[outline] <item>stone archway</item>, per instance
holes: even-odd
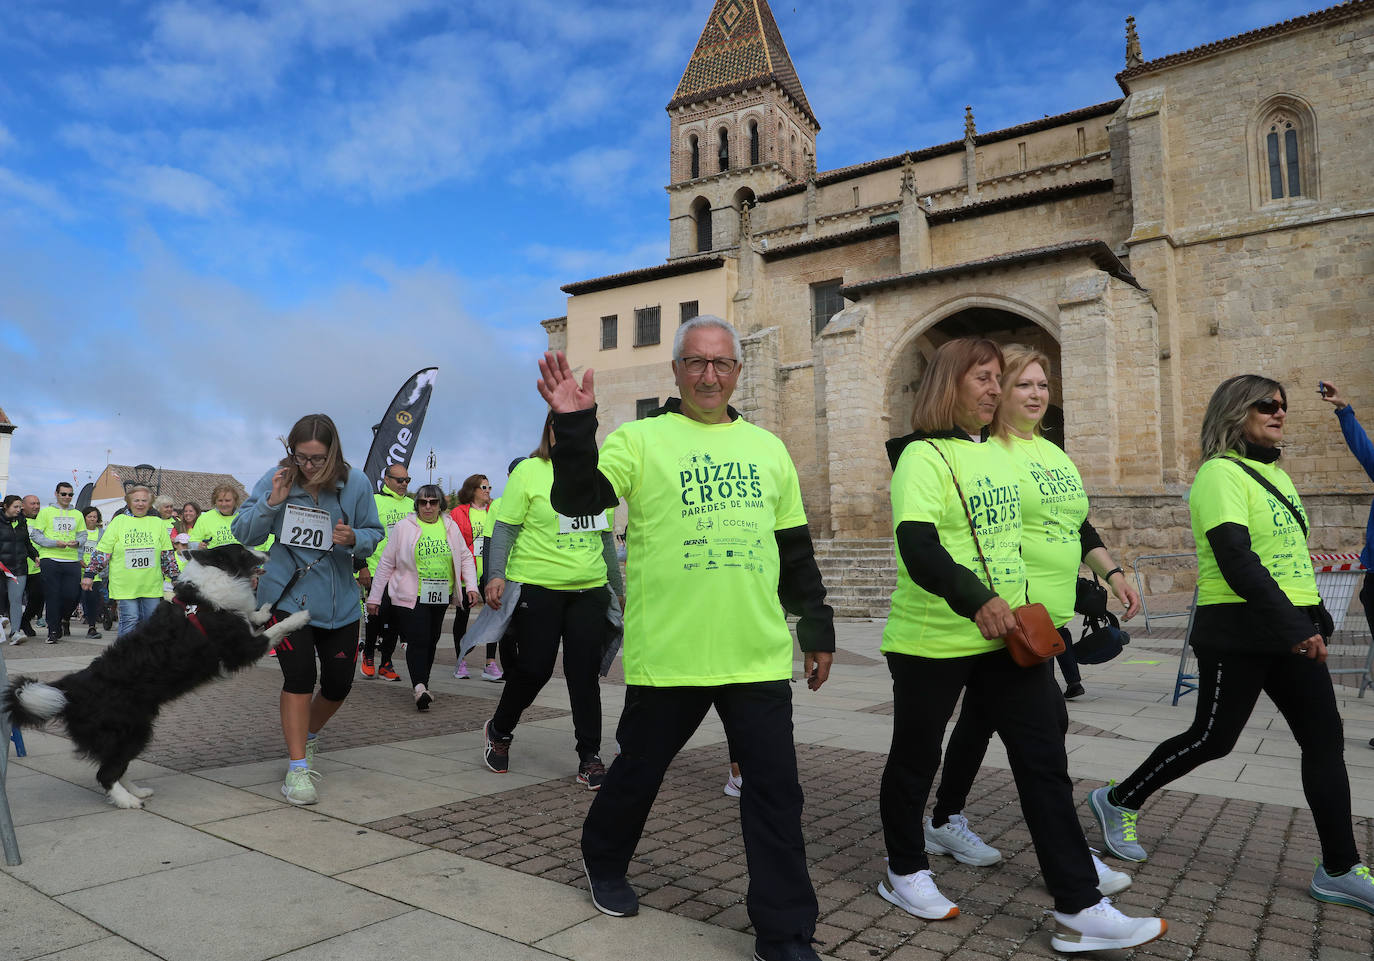
[[[1001,345],[1020,343],[1041,349],[1051,360],[1051,409],[1046,418],[1046,436],[1062,447],[1064,440],[1062,430],[1063,418],[1060,379],[1060,347],[1054,336],[1039,319],[1007,308],[1018,305],[981,302],[954,305],[935,322],[915,326],[901,339],[892,354],[886,381],[885,402],[893,433],[908,431],[914,403],[915,392],[924,375],[930,358],[938,347],[952,339],[968,336],[986,337]]]

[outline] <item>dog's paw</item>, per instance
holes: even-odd
[[[128,790],[121,784],[117,782],[107,791],[107,801],[117,808],[128,810],[144,808],[143,801]]]
[[[258,610],[248,616],[249,623],[254,627],[261,627],[267,623],[271,618],[271,605],[265,602]]]
[[[310,620],[310,611],[299,611],[292,614],[280,622],[275,626],[280,629],[282,635],[289,634],[308,625]]]
[[[155,793],[153,788],[139,786],[131,782],[126,785],[127,790],[138,799],[145,799],[150,797]]]

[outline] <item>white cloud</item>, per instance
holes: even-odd
[[[207,179],[197,174],[166,165],[141,165],[126,170],[119,184],[119,189],[146,203],[168,209],[176,213],[203,217],[223,212],[229,207],[223,191]]]
[[[0,197],[7,197],[64,220],[73,219],[76,215],[76,210],[66,197],[58,188],[0,166]]]

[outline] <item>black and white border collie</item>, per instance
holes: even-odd
[[[147,747],[161,706],[212,680],[253,664],[284,636],[307,625],[310,614],[303,610],[271,626],[268,605],[256,608],[252,582],[267,554],[235,544],[192,552],[175,588],[175,601],[160,603],[151,617],[131,633],[119,638],[82,670],[48,684],[26,677],[15,677],[3,695],[3,706],[17,727],[39,727],[52,718],[61,718],[77,751],[99,764],[96,776],[111,803],[120,808],[139,808],[153,790],[139,787],[124,777],[128,764]]]

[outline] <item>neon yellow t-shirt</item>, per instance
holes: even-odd
[[[384,529],[384,536],[367,560],[369,573],[375,576],[378,563],[385,549],[390,532],[397,522],[407,516],[414,513],[414,500],[409,496],[399,497],[388,490],[374,494],[374,501],[377,507],[379,518]]]
[[[1026,573],[1020,550],[1022,527],[1018,471],[1006,449],[995,442],[977,443],[946,438],[912,442],[903,451],[894,472],[891,491],[894,530],[904,521],[934,523],[942,545],[954,561],[973,571],[981,582],[988,583],[962,504],[945,462],[931,445],[937,445],[957,475],[968,504],[993,581],[992,589],[1014,607],[1025,603]],[[1004,647],[1002,639],[985,639],[973,621],[954,612],[945,600],[914,584],[897,550],[898,578],[880,650],[929,658],[948,658],[974,655]]]
[[[85,521],[81,512],[75,509],[60,509],[52,506],[43,507],[32,523],[33,527],[51,540],[58,541],[78,541],[78,531],[85,530]],[[36,543],[40,560],[46,559],[79,562],[78,547],[63,548],[47,547]]]
[[[172,550],[166,523],[160,516],[150,515],[135,517],[129,514],[119,514],[107,525],[98,546],[98,550],[111,555],[107,578],[110,598],[117,600],[141,598],[161,598],[163,594],[163,576],[161,568],[161,552]]]
[[[417,596],[424,599],[423,580],[443,581],[448,583],[450,596],[454,582],[454,567],[451,547],[448,542],[445,526],[441,521],[427,523],[416,518],[421,532],[415,547],[415,561],[420,583]]]
[[[1230,589],[1218,567],[1205,533],[1223,523],[1236,523],[1248,528],[1252,548],[1281,590],[1295,606],[1302,607],[1318,604],[1319,598],[1313,570],[1303,531],[1285,506],[1234,463],[1223,457],[1205,461],[1197,472],[1188,497],[1192,528],[1198,559],[1198,604],[1243,603],[1243,599]],[[1289,476],[1276,464],[1266,464],[1246,458],[1242,461],[1266,479],[1301,512],[1305,523],[1309,520]]]
[[[780,438],[741,419],[708,425],[673,412],[626,423],[610,434],[599,454],[599,469],[628,504],[625,625],[623,661],[627,683],[654,686],[699,686],[790,679],[794,644],[778,598],[779,562],[775,532],[807,524],[796,470]]]
[[[187,537],[193,546],[198,542],[204,542],[206,549],[240,543],[232,533],[231,525],[237,513],[225,517],[218,509],[202,512]],[[266,541],[257,546],[257,550],[268,551],[274,541],[274,535],[269,535]]]
[[[551,462],[532,456],[520,463],[509,477],[497,519],[508,524],[523,525],[507,561],[506,578],[513,581],[561,590],[583,590],[607,584],[607,575],[599,530],[610,530],[611,511],[589,518],[567,518],[554,511],[549,500],[553,476]]]
[[[1018,471],[1022,518],[1022,554],[1026,568],[1030,601],[1044,604],[1055,626],[1062,627],[1074,617],[1077,576],[1082,557],[1079,530],[1088,513],[1089,503],[1077,468],[1064,451],[1043,437],[1024,439],[1010,435],[997,441],[1008,449]]]
[[[472,527],[473,541],[472,549],[477,575],[480,581],[483,571],[483,538],[491,534],[489,514],[487,510],[483,510],[469,505],[469,519]],[[495,507],[495,502],[490,506]]]

